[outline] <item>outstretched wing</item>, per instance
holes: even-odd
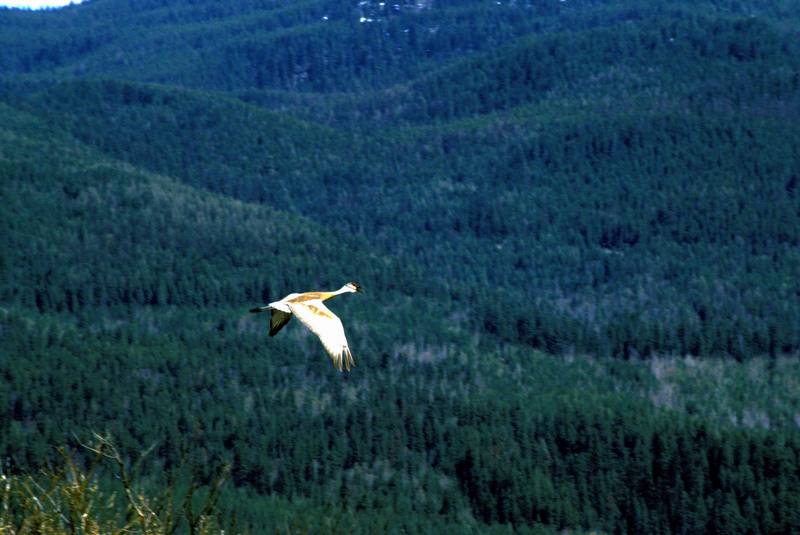
[[[273,308],[271,311],[271,316],[269,336],[273,336],[279,332],[290,320],[293,314],[281,311]]]
[[[343,360],[345,368],[349,371],[354,363],[345,335],[343,326],[339,318],[334,314],[319,300],[308,301],[295,303],[291,302],[287,304],[295,316],[315,334],[317,335],[332,359],[334,365],[342,372]]]

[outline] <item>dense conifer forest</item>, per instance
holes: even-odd
[[[800,7],[790,0],[428,0],[391,2],[314,0],[94,0],[62,9],[37,12],[0,8],[0,461],[0,532],[112,532],[125,526],[139,533],[522,533],[797,533],[800,526]],[[295,291],[336,288],[354,278],[366,292],[338,299],[330,306],[343,320],[357,365],[348,375],[334,370],[317,338],[296,321],[270,339],[266,319],[247,310]]]

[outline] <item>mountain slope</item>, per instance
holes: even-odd
[[[293,91],[356,91],[383,87],[425,74],[445,62],[489,50],[526,35],[590,29],[648,18],[672,19],[685,8],[685,2],[666,0],[646,4],[623,0],[584,0],[531,2],[455,1],[397,2],[306,0],[289,5],[276,1],[240,1],[226,3],[184,0],[131,2],[120,0],[95,0],[84,5],[49,13],[0,10],[0,23],[5,28],[0,37],[0,67],[7,73],[41,79],[95,77],[99,76],[221,90],[262,89],[287,89]],[[718,0],[692,3],[691,11],[716,18],[758,15],[787,25],[797,14],[781,0],[741,2]]]
[[[0,11],[10,27],[38,36],[0,62],[9,72],[65,76],[107,76],[218,89],[265,87],[315,90],[352,89],[377,86],[407,77],[445,58],[491,47],[519,35],[560,23],[557,18],[573,9],[556,4],[534,4],[521,8],[501,8],[486,2],[457,2],[453,5],[404,1],[399,3],[310,1],[298,2],[288,6],[280,2],[236,2],[222,6],[217,2],[148,2],[132,5],[124,1],[106,0],[64,11],[61,24],[46,15]],[[6,38],[15,44],[23,43],[18,33],[10,32]],[[108,31],[113,22],[116,31]]]
[[[798,407],[800,176],[800,72],[794,28],[798,6],[781,0],[508,2],[452,0],[406,4],[250,1],[98,0],[50,14],[0,10],[0,351],[0,452],[10,473],[32,473],[57,461],[54,446],[107,431],[130,459],[154,445],[141,465],[142,489],[158,495],[176,473],[209,485],[220,468],[230,466],[231,481],[220,496],[220,513],[245,531],[494,533],[629,532],[787,533],[800,523]],[[358,366],[347,375],[333,369],[317,339],[295,320],[273,339],[250,307],[294,290],[336,287],[352,278],[367,292],[335,300]]]
[[[317,125],[208,94],[115,82],[62,83],[18,101],[21,106],[111,156],[214,192],[299,213],[327,227],[361,235],[373,245],[415,259],[451,296],[468,295],[479,315],[473,326],[552,351],[575,349],[619,355],[661,353],[736,354],[793,352],[799,345],[798,329],[782,319],[796,315],[795,231],[800,226],[793,177],[800,173],[795,157],[799,141],[792,116],[798,105],[798,87],[788,70],[759,76],[784,56],[779,51],[744,70],[729,70],[731,59],[708,65],[713,77],[671,93],[668,99],[649,86],[628,93],[624,107],[588,104],[583,97],[548,96],[543,101],[429,126],[387,128],[379,132]],[[610,95],[624,80],[596,84]],[[437,248],[427,247],[430,239],[445,238]],[[497,309],[512,320],[497,324]],[[758,87],[771,88],[752,101]],[[709,94],[709,85],[728,89]],[[492,291],[481,290],[490,279]]]
[[[4,170],[3,194],[9,201],[3,208],[6,242],[8,274],[2,300],[28,307],[35,305],[42,311],[74,311],[82,306],[147,305],[183,305],[210,306],[258,301],[299,283],[322,282],[332,285],[355,275],[352,267],[342,261],[342,249],[361,266],[357,268],[365,282],[382,275],[371,267],[376,264],[356,238],[345,237],[296,216],[201,193],[158,176],[142,172],[103,157],[65,135],[47,133],[46,143],[40,135],[50,127],[4,106],[3,142],[0,155]],[[306,255],[298,256],[297,251],[313,246],[315,261],[326,265],[330,280],[316,281],[317,271]],[[45,294],[51,288],[72,288],[75,295],[55,296]],[[264,266],[269,266],[271,281],[264,280]],[[114,273],[115,280],[96,279]]]

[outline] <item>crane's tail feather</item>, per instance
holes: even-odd
[[[250,309],[251,314],[252,313],[259,313],[264,312],[272,308],[268,305],[265,306],[257,307]]]
[[[351,370],[351,367],[355,366],[355,363],[350,350],[348,349],[350,348],[345,347],[344,349],[345,365],[346,370],[349,371]],[[341,366],[340,364],[340,368],[341,370]]]
[[[342,351],[337,355],[332,358],[334,367],[336,367],[339,371],[343,371],[343,363],[345,371],[350,371],[355,365],[351,352],[348,347],[343,347]]]

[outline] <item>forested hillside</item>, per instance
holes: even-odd
[[[95,432],[109,433],[129,461],[153,445],[141,466],[141,491],[159,496],[171,474],[188,471],[201,488],[230,468],[215,514],[219,525],[241,532],[466,532],[790,533],[800,528],[800,51],[800,7],[782,0],[496,2],[476,0],[410,2],[95,0],[46,13],[0,9],[0,447],[4,472],[15,477],[55,469],[66,444],[81,467],[91,456],[77,445]],[[294,291],[335,288],[356,279],[367,291],[335,300],[331,307],[342,319],[358,366],[348,375],[333,370],[317,338],[295,321],[274,338],[267,336],[267,320],[246,310]],[[23,519],[0,512],[0,529]],[[116,489],[101,469],[97,484]]]

